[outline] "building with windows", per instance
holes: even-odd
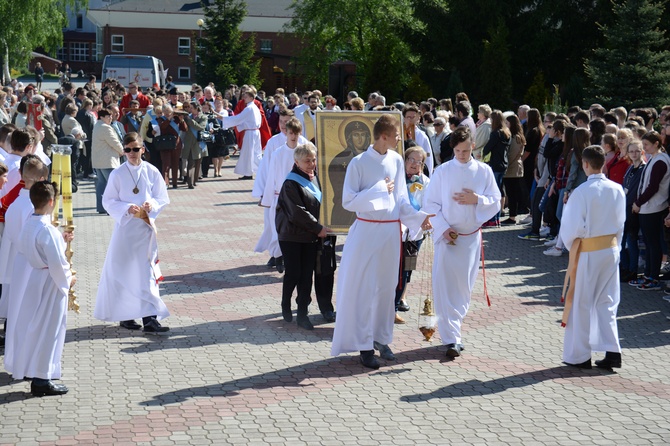
[[[100,74],[103,57],[109,54],[145,54],[161,59],[169,74],[177,82],[192,82],[195,78],[194,66],[197,59],[196,37],[203,31],[198,24],[205,16],[200,0],[168,0],[156,1],[134,0],[89,0],[89,10],[85,13],[79,12],[71,14],[70,23],[75,25],[75,29],[69,29],[64,32],[64,47],[58,54],[59,58],[70,65],[75,72],[80,69]],[[265,80],[262,87],[270,92],[280,85],[291,92],[302,87],[296,77],[286,74],[295,71],[292,66],[300,46],[297,37],[283,32],[284,25],[291,20],[290,0],[246,0],[247,14],[240,27],[247,38],[252,32],[255,36],[256,56],[261,59],[261,78]]]

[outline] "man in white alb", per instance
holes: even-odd
[[[240,149],[240,156],[234,170],[234,174],[243,175],[238,179],[245,180],[252,179],[258,168],[262,154],[260,129],[261,123],[261,114],[254,101],[257,92],[253,86],[249,86],[242,96],[246,106],[240,114],[233,116],[225,117],[221,119],[222,127],[227,128],[237,127],[237,131],[244,134],[242,145]]]

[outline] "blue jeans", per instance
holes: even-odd
[[[97,175],[95,191],[96,189],[96,209],[98,213],[105,213],[106,211],[103,206],[102,201],[102,197],[104,193],[108,180],[109,176],[113,170],[112,168],[106,168],[104,169],[94,169],[96,175]]]

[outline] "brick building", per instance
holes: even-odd
[[[194,64],[197,56],[196,38],[202,31],[198,25],[200,19],[204,19],[204,12],[199,0],[174,0],[151,1],[141,0],[99,0],[90,3],[86,17],[95,27],[95,33],[86,32],[87,51],[85,59],[77,62],[86,66],[85,70],[100,74],[102,61],[107,54],[145,54],[161,59],[169,74],[177,82],[191,82],[195,79]],[[294,71],[292,66],[300,46],[297,38],[290,34],[283,33],[283,27],[291,19],[290,0],[246,0],[247,15],[239,27],[247,38],[251,33],[255,33],[256,57],[261,59],[261,77],[264,81],[262,88],[270,92],[280,86],[290,91],[303,88],[298,78],[290,73]],[[58,53],[62,60],[69,60],[66,51],[71,47],[77,52],[83,43],[65,42],[65,51]],[[91,35],[95,35],[95,43],[91,42]]]

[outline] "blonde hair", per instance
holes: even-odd
[[[294,160],[299,161],[307,156],[312,155],[316,157],[317,151],[315,145],[310,142],[300,145],[298,145],[294,151]]]

